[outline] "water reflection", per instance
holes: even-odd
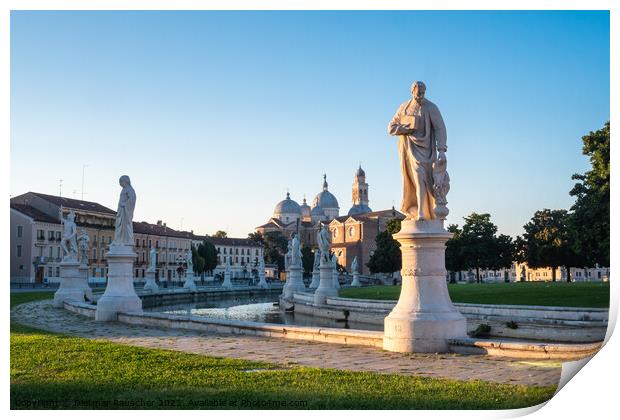
[[[154,307],[150,310],[164,313],[190,315],[220,319],[236,320],[288,325],[309,326],[374,330],[382,330],[382,325],[367,324],[347,322],[343,319],[338,321],[330,319],[320,318],[281,310],[277,302],[279,295],[275,294],[271,296],[247,296],[238,298],[211,300]]]

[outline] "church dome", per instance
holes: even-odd
[[[319,206],[316,206],[311,209],[311,216],[316,217],[321,217],[325,216],[325,213],[323,209]]]
[[[319,206],[324,209],[339,209],[339,205],[337,199],[333,194],[328,191],[328,184],[326,180],[326,175],[324,175],[323,189],[320,193],[315,196],[313,203],[313,207]]]
[[[355,205],[349,210],[348,215],[351,216],[372,212],[371,208],[364,204],[359,204]]]
[[[275,207],[274,212],[274,216],[279,217],[276,215],[285,214],[292,214],[301,215],[301,209],[298,203],[291,199],[290,200],[290,195],[287,191],[286,199],[279,202]]]
[[[304,197],[302,205],[300,206],[301,216],[304,217],[310,217],[311,215],[311,207],[307,204],[306,199],[305,197]]]

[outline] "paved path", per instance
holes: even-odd
[[[99,323],[90,318],[61,309],[53,308],[51,300],[32,302],[17,306],[11,312],[11,319],[22,324],[50,331],[144,347],[174,350],[205,355],[277,363],[285,367],[299,365],[325,368],[382,373],[391,373],[463,380],[478,379],[493,382],[530,385],[554,385],[558,383],[561,372],[561,364],[556,362],[530,362],[487,356],[467,356],[451,354],[402,354],[386,352],[376,348],[263,337],[206,333],[192,331],[127,325],[120,323]]]

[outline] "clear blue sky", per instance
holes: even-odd
[[[220,229],[241,237],[269,219],[275,204],[289,192],[300,204],[304,193],[310,202],[321,186],[324,171],[345,215],[351,205],[351,182],[361,160],[370,186],[370,205],[375,211],[400,205],[401,183],[396,138],[387,136],[386,126],[399,104],[408,99],[412,80],[426,81],[428,98],[439,106],[448,128],[448,158],[451,180],[448,222],[462,224],[462,217],[472,212],[489,212],[502,233],[517,235],[538,208],[570,208],[571,174],[588,170],[588,160],[581,155],[581,136],[602,126],[609,118],[609,12],[439,12],[13,12],[11,19],[11,195],[32,191],[56,194],[62,177],[64,196],[81,198],[82,165],[87,163],[84,198],[115,208],[119,190],[117,176],[129,174],[138,196],[135,219],[153,222],[161,218],[171,226],[208,234]]]

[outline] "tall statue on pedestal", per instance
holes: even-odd
[[[61,247],[63,251],[63,262],[77,262],[78,249],[77,242],[77,227],[75,221],[75,214],[73,210],[71,210],[66,217],[62,219],[63,223],[63,235],[61,241]]]
[[[88,261],[90,246],[90,240],[88,234],[85,230],[81,229],[79,235],[78,240],[78,244],[80,255],[80,264],[84,266],[88,266]]]
[[[149,252],[149,265],[147,271],[151,271],[154,272],[156,271],[157,255],[156,249],[152,246]]]
[[[331,250],[331,236],[326,224],[323,224],[320,230],[317,234],[317,241],[320,253],[319,270],[319,284],[314,295],[314,305],[321,305],[325,304],[328,297],[333,297],[338,295],[338,290],[335,286],[333,279],[334,279],[334,268],[330,258]]]
[[[388,134],[399,137],[398,147],[403,181],[403,196],[401,209],[408,217],[402,222],[400,231],[392,236],[401,244],[402,262],[402,287],[398,302],[384,321],[383,349],[400,352],[445,352],[449,350],[449,340],[466,336],[466,320],[451,302],[446,283],[445,244],[452,236],[442,225],[448,213],[446,196],[450,188],[446,157],[447,145],[446,127],[437,106],[425,98],[426,88],[424,82],[414,82],[411,87],[412,99],[402,104],[388,125]]]
[[[114,238],[106,255],[108,267],[108,281],[106,289],[102,297],[98,301],[95,316],[96,321],[116,321],[119,312],[142,312],[142,303],[134,288],[133,265],[137,255],[133,250],[134,243],[133,226],[133,215],[136,202],[136,194],[127,175],[122,175],[118,181],[122,189],[120,194],[115,224]]]
[[[111,245],[124,245],[133,246],[134,242],[133,225],[133,215],[136,202],[136,193],[131,185],[130,178],[126,175],[124,175],[119,178],[119,183],[122,188],[119,199],[115,225],[114,239]]]
[[[447,160],[445,154],[447,150],[447,134],[443,119],[437,106],[425,98],[426,87],[423,82],[417,81],[412,84],[411,89],[412,98],[401,105],[388,125],[388,134],[399,137],[398,149],[400,157],[403,180],[403,197],[401,207],[401,211],[406,214],[408,219],[420,220],[439,219],[445,219],[448,213],[446,197],[449,187],[449,176],[447,172]]]

